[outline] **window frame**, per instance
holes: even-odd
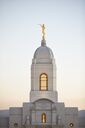
[[[48,75],[46,73],[42,73],[41,75],[40,73],[40,80],[39,78],[40,82],[39,85],[40,91],[48,91]],[[41,79],[43,78],[42,75],[45,75],[46,77],[46,79],[44,80]],[[44,85],[43,87],[42,82],[47,82],[45,83],[46,85],[45,87]],[[46,89],[42,89],[42,87],[44,88]]]
[[[42,113],[41,117],[41,121],[42,123],[46,123],[46,113]]]

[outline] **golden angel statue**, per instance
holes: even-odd
[[[42,39],[45,39],[45,25],[43,24],[41,25],[40,25],[42,29]]]

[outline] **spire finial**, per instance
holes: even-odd
[[[40,25],[42,29],[42,40],[45,40],[45,25],[43,24],[41,25]]]

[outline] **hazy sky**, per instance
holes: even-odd
[[[30,68],[34,52],[41,44],[41,29],[39,25],[44,23],[46,26],[46,41],[47,45],[53,50],[54,56],[56,60],[57,70],[57,82],[58,98],[60,102],[65,102],[65,106],[77,106],[81,109],[85,109],[85,30],[85,16],[84,18],[85,12],[85,0],[0,0],[0,109],[8,108],[14,106],[22,106],[22,102],[29,102],[29,95],[31,83],[30,84],[31,79],[30,72]]]

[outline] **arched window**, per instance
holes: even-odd
[[[41,117],[41,121],[42,123],[46,123],[46,114],[44,113],[42,113]]]
[[[48,78],[47,74],[44,73],[40,75],[40,90],[43,91],[47,91],[48,89]]]

